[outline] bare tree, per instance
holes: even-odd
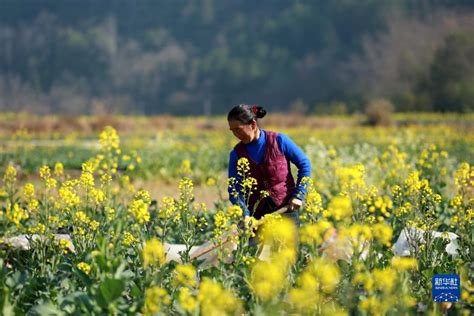
[[[474,13],[439,10],[422,19],[399,14],[395,14],[389,17],[387,31],[378,33],[375,37],[368,37],[364,39],[362,53],[354,56],[343,68],[346,73],[350,74],[346,80],[352,81],[354,90],[365,95],[369,98],[384,97],[391,97],[409,92],[419,79],[420,75],[427,72],[434,56],[435,52],[443,42],[447,35],[457,30],[474,30]]]

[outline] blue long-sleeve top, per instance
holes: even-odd
[[[285,156],[287,160],[296,165],[298,172],[295,192],[293,194],[294,197],[303,200],[306,193],[306,187],[301,183],[302,177],[310,177],[311,173],[311,165],[310,161],[301,149],[285,134],[278,133],[276,139],[281,151]],[[263,161],[264,157],[266,141],[266,134],[264,130],[260,129],[260,137],[248,144],[245,144],[245,148],[252,159],[258,164],[259,164]],[[242,178],[238,175],[237,168],[237,162],[239,158],[235,150],[235,149],[231,151],[229,159],[228,175],[229,179],[234,178],[240,182]],[[232,204],[239,205],[245,210],[245,215],[249,215],[250,213],[246,206],[242,196],[240,195],[236,197],[231,192],[231,188],[229,188],[229,198]]]

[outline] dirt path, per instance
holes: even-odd
[[[226,186],[227,176],[223,172],[219,177],[218,186],[199,185],[194,187],[195,202],[201,203],[205,203],[208,209],[214,208],[214,203],[219,200],[219,192],[224,199],[228,198],[227,188]],[[163,197],[167,196],[175,198],[179,198],[179,193],[178,188],[179,180],[171,182],[166,182],[158,180],[141,180],[139,179],[133,182],[137,189],[141,188],[149,191],[152,198],[160,202]],[[218,187],[222,188],[219,191]]]

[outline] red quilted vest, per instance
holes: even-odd
[[[235,147],[238,158],[244,157],[248,159],[250,166],[250,170],[249,175],[257,180],[257,190],[253,191],[249,199],[249,210],[254,217],[258,218],[288,204],[295,190],[295,184],[294,179],[291,173],[290,163],[281,151],[276,138],[278,133],[270,131],[265,131],[266,135],[266,141],[263,161],[259,165],[250,157],[243,143],[239,142]],[[267,202],[261,199],[260,193],[263,190],[269,192],[269,197],[273,202],[275,209],[269,211]],[[259,200],[261,200],[255,210],[253,209]]]

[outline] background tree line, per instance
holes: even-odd
[[[93,114],[107,113],[160,114],[218,114],[226,112],[231,105],[244,102],[265,104],[275,110],[308,113],[342,113],[360,111],[369,100],[384,98],[401,111],[428,110],[465,112],[474,110],[474,2],[466,0],[437,1],[433,0],[396,0],[278,1],[152,0],[127,1],[123,0],[1,0],[0,5],[0,111],[31,111],[36,113]]]

